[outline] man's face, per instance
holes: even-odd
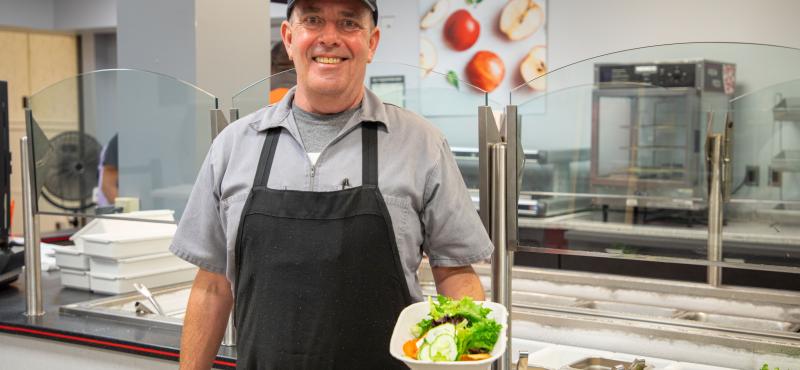
[[[282,36],[288,55],[294,63],[298,77],[298,85],[311,93],[325,95],[347,95],[362,88],[367,63],[371,62],[378,44],[380,33],[378,28],[373,26],[370,12],[360,0],[307,0],[298,2],[289,21],[283,23],[281,28]]]

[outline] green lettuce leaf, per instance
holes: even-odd
[[[499,337],[502,326],[493,320],[489,319],[478,322],[469,327],[465,327],[460,329],[458,327],[456,332],[459,354],[469,353],[470,350],[479,350],[487,353],[492,351]]]
[[[492,310],[477,304],[469,297],[465,297],[459,301],[454,301],[444,296],[438,295],[437,300],[438,302],[431,305],[431,316],[435,321],[443,317],[458,317],[467,319],[471,323],[475,323],[485,319]]]

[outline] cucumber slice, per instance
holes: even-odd
[[[444,361],[455,361],[458,356],[458,350],[455,338],[453,335],[443,334],[435,338],[427,348],[429,352],[427,355],[435,362]]]
[[[453,336],[455,335],[456,329],[454,325],[449,323],[446,323],[435,327],[429,330],[426,334],[424,338],[428,343],[432,343],[438,336],[445,334]]]
[[[423,343],[419,350],[417,357],[418,357],[418,360],[425,361],[431,361],[430,350],[430,344],[426,342],[427,343]]]

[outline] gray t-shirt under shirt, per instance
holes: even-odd
[[[316,164],[317,159],[326,146],[336,137],[341,130],[350,120],[360,108],[360,106],[340,113],[332,114],[317,114],[305,111],[293,104],[292,110],[302,142],[312,164]]]

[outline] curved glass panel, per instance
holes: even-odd
[[[241,118],[260,109],[270,104],[278,102],[285,94],[290,89],[296,85],[296,73],[294,69],[290,69],[267,77],[256,82],[246,87],[234,95],[232,99],[232,107],[237,108]]]
[[[732,267],[741,266],[746,270],[737,281],[733,273],[723,275],[722,284],[742,285],[744,279],[756,286],[769,286],[759,268],[746,265],[752,260],[726,252],[719,262],[709,259],[708,246],[709,199],[708,194],[710,169],[706,157],[708,135],[724,133],[727,120],[734,121],[731,151],[733,188],[742,182],[747,166],[758,167],[764,188],[771,166],[789,166],[798,134],[791,123],[773,123],[774,116],[791,117],[791,99],[785,99],[790,107],[781,108],[775,94],[785,97],[800,96],[794,84],[784,82],[800,79],[800,50],[766,45],[731,43],[689,43],[646,47],[599,56],[561,67],[515,88],[509,96],[509,103],[518,107],[519,137],[527,159],[521,174],[519,231],[523,250],[557,255],[532,263],[537,266],[707,282],[709,265]],[[770,227],[754,213],[734,211],[737,207],[754,207],[752,203],[773,201],[769,207],[763,204],[756,208],[783,207],[790,211],[797,196],[789,182],[800,183],[784,171],[782,196],[777,187],[757,191],[746,186],[736,190],[726,209],[723,238],[726,245],[744,246],[750,255],[761,256],[749,227]],[[774,243],[783,243],[783,257],[770,260],[754,258],[755,264],[786,265],[789,258],[786,249],[796,241],[772,239]],[[643,260],[664,262],[651,265]],[[748,222],[737,223],[740,216]]]
[[[405,64],[375,61],[367,66],[364,84],[384,101],[410,110],[425,118],[443,132],[456,157],[466,183],[473,194],[473,198],[477,203],[479,178],[478,167],[478,107],[489,104],[499,113],[503,107],[501,103],[489,101],[486,92],[464,81],[452,78],[445,74]],[[251,113],[283,97],[286,89],[293,87],[296,83],[296,74],[293,69],[269,77],[252,84],[235,95],[233,99],[233,107],[238,108],[241,116]],[[424,80],[426,88],[421,87]]]
[[[794,79],[746,93],[731,100],[733,132],[730,142],[732,155],[730,168],[731,176],[727,184],[730,194],[730,200],[725,209],[725,218],[723,256],[726,260],[754,264],[800,267],[800,174],[800,79]],[[739,273],[731,273],[732,278],[740,285],[750,285],[748,281],[739,277]]]
[[[478,106],[490,105],[496,113],[501,111],[502,104],[489,100],[486,92],[466,81],[460,80],[446,74],[432,70],[426,70],[405,64],[385,62],[374,62],[368,66],[365,84],[383,100],[410,110],[422,116],[443,132],[454,154],[462,175],[476,205],[479,199],[478,132]]]
[[[202,162],[211,144],[210,110],[216,108],[216,98],[199,88],[165,75],[135,70],[103,70],[84,74],[58,82],[34,94],[30,100],[31,122],[27,125],[36,164],[34,175],[39,192],[38,209],[40,213],[94,217],[105,212],[113,212],[115,202],[119,207],[125,202],[127,209],[152,210],[174,210],[176,221],[182,213]]]

